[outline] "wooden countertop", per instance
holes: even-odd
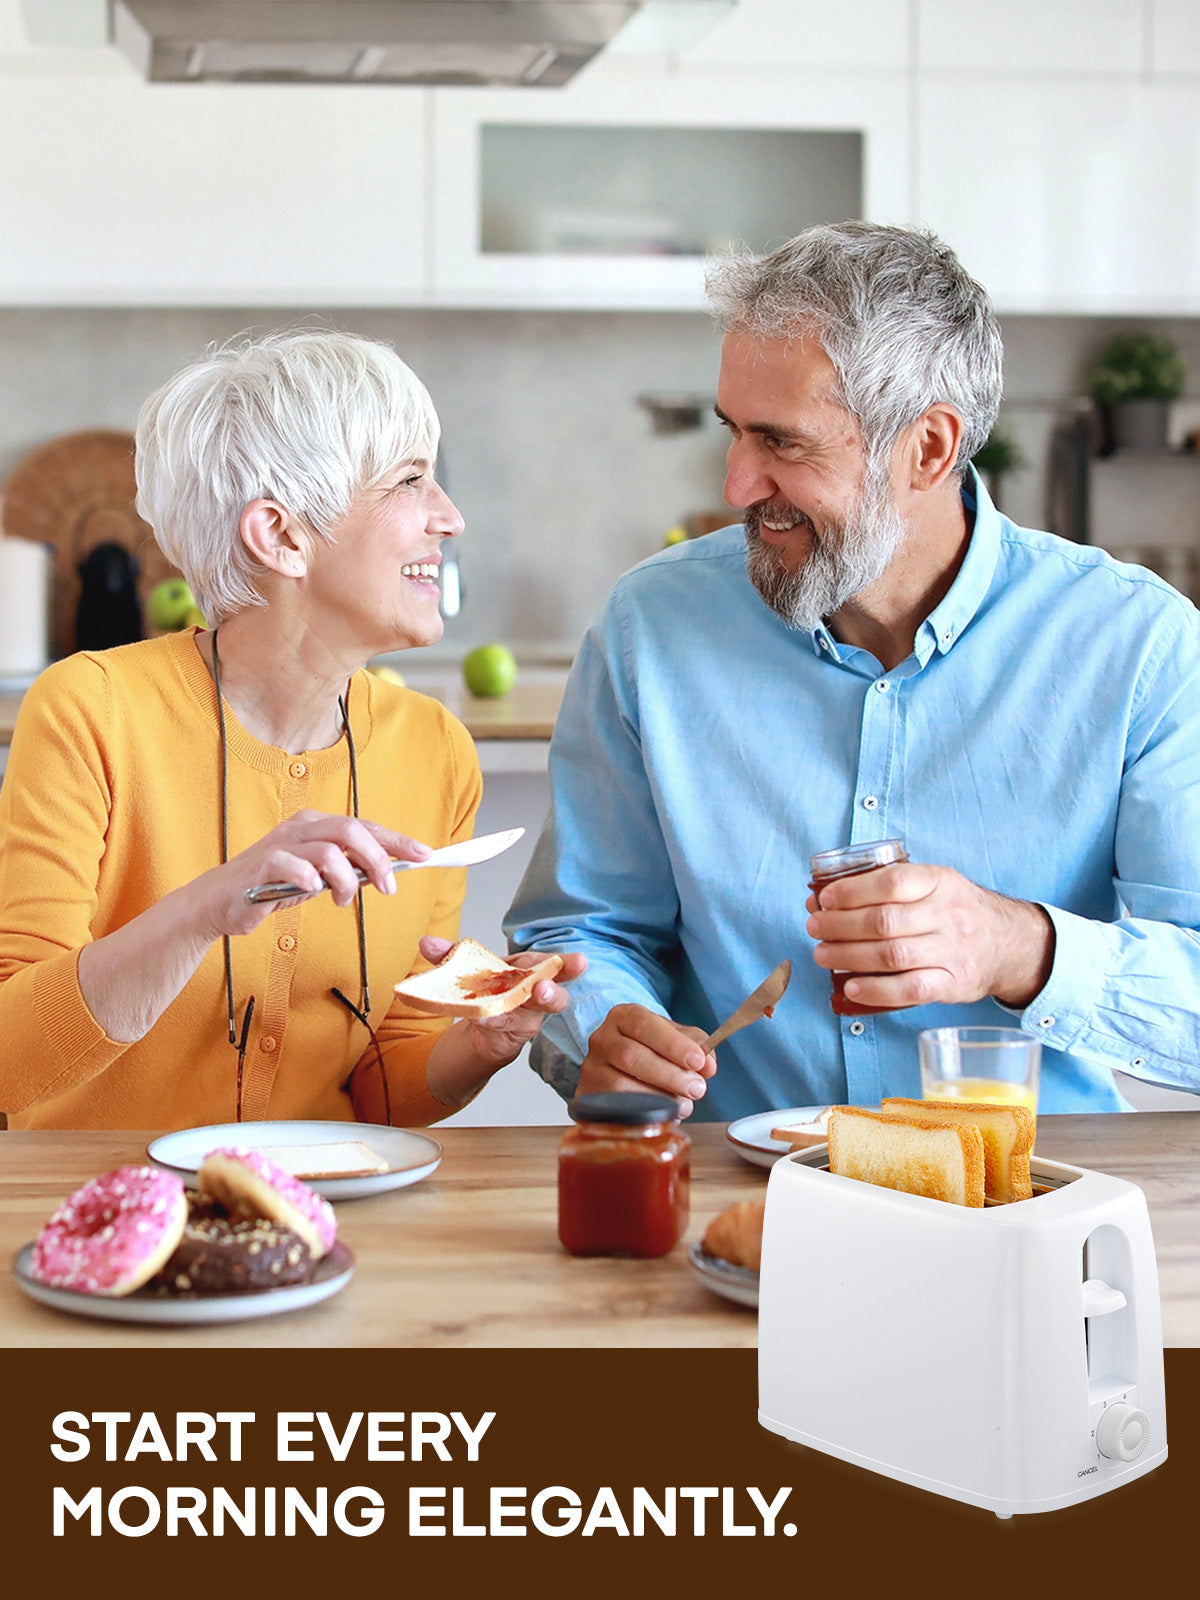
[[[533,677],[529,682],[519,681],[508,696],[491,700],[477,699],[449,675],[427,685],[415,680],[412,687],[442,701],[464,724],[475,740],[550,740],[563,692],[563,677],[549,677],[545,682]],[[9,745],[22,697],[18,694],[0,694],[0,745]]]
[[[692,1220],[684,1244],[661,1260],[575,1259],[562,1252],[556,1240],[556,1154],[561,1128],[451,1128],[431,1130],[444,1146],[443,1164],[431,1178],[409,1188],[337,1205],[341,1237],[357,1256],[357,1273],[344,1291],[316,1307],[274,1318],[200,1328],[143,1327],[64,1316],[29,1299],[11,1280],[12,1255],[33,1238],[58,1202],[86,1180],[125,1161],[142,1161],[149,1134],[132,1132],[0,1132],[0,1345],[10,1347],[118,1346],[381,1347],[752,1347],[756,1342],[756,1316],[715,1296],[688,1266],[685,1243],[698,1239],[710,1218],[731,1202],[763,1195],[767,1173],[737,1157],[718,1124],[692,1129]],[[1166,1345],[1200,1346],[1200,1113],[1178,1112],[1040,1118],[1038,1153],[1139,1182],[1147,1197],[1158,1257]]]

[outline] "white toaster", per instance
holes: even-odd
[[[768,1429],[833,1456],[1004,1516],[1060,1509],[1122,1485],[1160,1465],[1167,1453],[1160,1303],[1154,1249],[1144,1195],[1135,1185],[1100,1173],[1033,1158],[1034,1199],[1015,1204],[968,1208],[832,1175],[824,1145],[776,1161],[768,1183],[759,1294],[759,1421]]]

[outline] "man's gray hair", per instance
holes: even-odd
[[[242,511],[260,497],[280,502],[313,534],[328,541],[357,493],[375,485],[400,464],[436,457],[439,423],[426,388],[390,346],[344,332],[303,329],[280,331],[256,339],[243,335],[208,351],[173,377],[145,402],[138,417],[136,439],[137,506],[169,560],[181,570],[210,626],[245,607],[265,603],[255,581],[257,569],[238,534]]]
[[[966,272],[952,250],[931,233],[852,221],[812,227],[768,255],[733,254],[712,264],[706,281],[710,305],[725,330],[767,339],[815,333],[837,372],[841,403],[859,421],[869,459],[886,458],[902,430],[937,402],[949,403],[961,414],[965,428],[955,468],[961,474],[986,440],[998,413],[1002,391],[1002,339],[987,292]]]

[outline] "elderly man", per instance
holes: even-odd
[[[508,922],[515,947],[581,950],[590,962],[570,1012],[547,1023],[535,1064],[563,1094],[632,1087],[664,1090],[704,1116],[725,1119],[767,1108],[919,1094],[916,1037],[921,1028],[955,1024],[1024,1026],[1043,1041],[1042,1111],[1121,1110],[1112,1068],[1180,1088],[1200,1089],[1200,628],[1195,608],[1150,573],[1002,518],[968,465],[993,425],[1001,395],[1002,340],[987,297],[944,244],[927,234],[853,223],[812,229],[763,259],[733,258],[712,271],[709,292],[725,331],[716,412],[729,433],[727,495],[746,523],[657,555],[621,578],[580,647],[552,749],[553,812]],[[695,1042],[787,955],[794,977],[776,1016],[728,1040],[717,1064]],[[911,859],[807,893],[810,853],[899,835]],[[847,971],[846,997],[879,1013],[840,1017],[830,1009],[830,970]]]

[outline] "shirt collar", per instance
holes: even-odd
[[[950,590],[918,630],[915,652],[923,665],[935,648],[943,654],[950,650],[968,626],[982,603],[992,583],[999,555],[1001,518],[975,470],[972,466],[963,481],[962,500],[969,521],[973,518],[972,532],[962,564]]]
[[[917,633],[914,653],[922,667],[936,649],[944,655],[951,649],[971,621],[987,593],[994,576],[999,553],[1001,518],[975,469],[970,467],[963,481],[962,500],[969,521],[973,520],[971,536],[961,567],[948,593],[922,624]],[[813,651],[818,657],[837,662],[844,661],[844,650],[822,621],[812,632]]]

